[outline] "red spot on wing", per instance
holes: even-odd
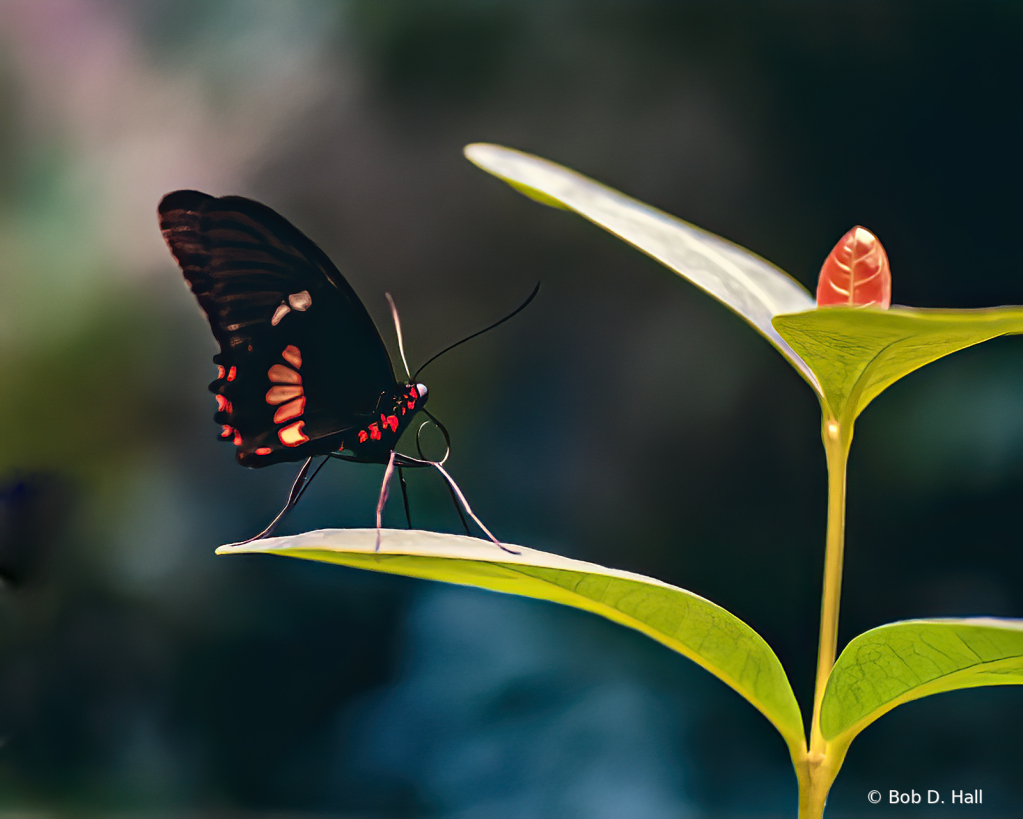
[[[301,368],[302,364],[302,358],[299,348],[293,345],[288,345],[282,353],[282,357],[297,370]]]
[[[226,380],[231,381],[235,380],[237,376],[237,366],[231,366],[229,371],[228,371]]]
[[[221,365],[218,365],[218,379],[224,379],[226,372],[225,368]]]
[[[278,431],[278,437],[285,446],[293,447],[301,445],[309,440],[302,430],[305,423],[304,421],[297,421],[287,426]]]
[[[302,379],[298,372],[282,364],[275,364],[268,370],[268,376],[270,381],[275,383],[298,384],[302,384]]]
[[[380,440],[382,436],[378,424],[375,422],[370,424],[368,428],[370,437],[373,440]]]
[[[381,415],[381,423],[385,429],[391,429],[391,431],[396,432],[398,427],[398,421],[397,417],[393,415],[385,417],[382,413]]]
[[[218,407],[218,411],[226,411],[230,412],[231,403],[223,396],[219,394],[215,395]]]
[[[358,434],[359,442],[363,443],[367,441],[369,436],[365,430],[360,430]]]
[[[271,454],[272,450],[270,447],[260,447],[255,450],[255,454],[258,455],[263,456]]]
[[[222,425],[222,431],[220,437],[224,439],[230,438],[235,433],[232,427],[228,425]]]
[[[303,414],[306,402],[305,396],[301,396],[280,406],[275,413],[273,418],[274,422],[279,424],[298,417]]]
[[[234,445],[239,447],[242,446],[243,441],[242,438],[241,433],[236,431],[233,441]]]
[[[271,388],[267,393],[265,399],[268,404],[278,405],[303,396],[304,392],[302,386],[296,385],[289,385],[287,386],[276,386]]]
[[[821,269],[817,291],[817,307],[836,305],[858,306],[873,305],[886,309],[891,305],[891,273],[888,258],[879,240],[868,229],[858,226],[848,231],[830,252]]]

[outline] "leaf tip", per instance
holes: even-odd
[[[503,153],[509,152],[509,149],[503,147],[492,143],[479,142],[467,144],[463,149],[463,155],[471,162],[482,168],[486,169],[487,165]]]

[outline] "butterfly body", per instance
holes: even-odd
[[[275,211],[253,200],[233,196],[217,198],[195,191],[178,191],[165,196],[159,207],[161,230],[221,347],[214,359],[219,375],[209,386],[218,401],[214,420],[221,425],[219,437],[234,444],[239,464],[254,467],[336,453],[351,460],[386,464],[399,438],[426,401],[426,386],[396,381],[389,356],[374,323],[349,284],[319,247]]]
[[[394,448],[416,414],[422,410],[443,435],[450,453],[450,441],[443,425],[424,408],[428,389],[411,375],[409,382],[399,382],[377,328],[355,292],[322,250],[287,220],[263,204],[238,196],[215,197],[187,189],[165,195],[158,208],[161,230],[221,349],[214,359],[219,375],[209,386],[218,403],[214,419],[220,426],[219,438],[235,445],[237,461],[244,466],[261,467],[285,461],[303,461],[284,507],[264,530],[247,542],[271,535],[329,458],[310,471],[314,456],[329,456],[359,462],[386,465],[376,510],[377,546],[379,550],[383,511],[392,472],[397,471],[410,529],[411,519],[402,468],[432,466],[446,481],[467,535],[469,530],[462,508],[499,548],[518,554],[500,543],[473,512],[463,494],[443,466],[448,454],[436,462],[399,453]],[[419,371],[443,353],[502,324],[525,308],[538,292],[540,284],[515,312],[446,348],[422,365]],[[402,344],[396,308],[391,304],[400,349]]]

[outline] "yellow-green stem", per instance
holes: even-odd
[[[828,745],[821,732],[820,711],[827,680],[836,658],[841,587],[844,552],[846,469],[852,434],[851,420],[845,424],[825,415],[822,427],[822,437],[827,458],[829,496],[818,659],[809,747],[806,760],[796,768],[800,794],[799,819],[819,819],[822,815],[827,794],[841,764],[843,754],[828,754]]]
[[[820,732],[820,708],[828,677],[836,659],[839,613],[844,552],[846,476],[846,468],[851,437],[851,430],[844,429],[840,422],[832,418],[824,418],[822,436],[827,458],[829,496],[818,658],[810,746],[811,755],[824,752],[824,739]]]

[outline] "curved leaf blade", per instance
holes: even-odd
[[[830,675],[822,702],[821,729],[826,740],[844,747],[868,725],[900,704],[933,694],[979,686],[1023,684],[1023,621],[988,618],[967,619],[917,620],[892,623],[871,630],[853,639],[839,657]]]
[[[796,314],[776,316],[773,320],[774,327],[815,374],[826,413],[841,421],[852,422],[874,398],[889,386],[912,371],[952,353],[1002,335],[1023,333],[1023,306],[1013,306],[972,310],[928,310],[894,307],[889,310],[835,306]]]
[[[813,384],[813,374],[771,326],[774,315],[812,309],[816,303],[808,291],[781,269],[746,249],[614,190],[565,167],[529,154],[491,144],[472,144],[465,148],[465,156],[479,167],[503,180],[520,192],[542,203],[573,211],[629,243],[668,267],[732,309],[762,334]]]
[[[328,562],[368,570],[460,584],[549,601],[589,611],[646,634],[704,667],[753,704],[778,729],[794,757],[804,749],[803,723],[798,705],[779,659],[763,639],[745,623],[717,605],[693,593],[650,578],[523,547],[514,547],[520,554],[508,554],[489,542],[468,537],[412,530],[383,530],[380,551],[375,551],[376,529],[330,529],[218,548],[217,554],[264,553]]]

